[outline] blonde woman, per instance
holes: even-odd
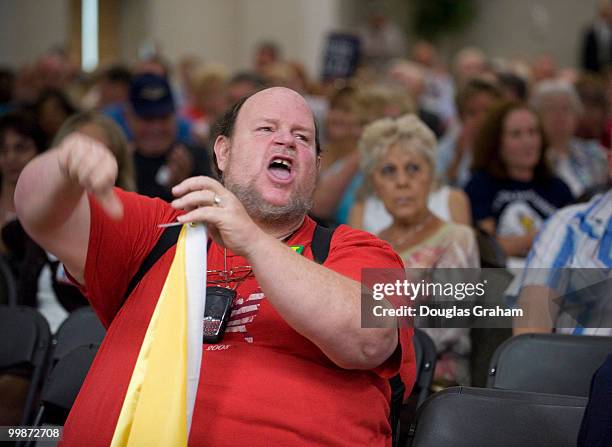
[[[434,215],[428,207],[428,199],[435,177],[435,159],[436,139],[431,130],[412,113],[395,119],[387,118],[375,121],[365,128],[359,143],[360,165],[365,177],[366,187],[371,186],[392,218],[391,224],[378,235],[389,242],[402,258],[407,269],[422,269],[410,272],[421,275],[437,268],[467,268],[479,266],[479,257],[475,237],[472,229],[465,225],[444,221]],[[425,329],[435,341],[440,357],[435,375],[438,383],[469,385],[470,378],[468,370],[470,345],[469,329]]]
[[[122,131],[113,120],[97,112],[84,112],[74,115],[66,120],[55,136],[52,146],[57,147],[65,137],[74,132],[80,132],[101,142],[109,148],[114,154],[118,164],[118,173],[116,186],[128,191],[135,191],[136,187],[132,153],[129,148],[126,138]]]

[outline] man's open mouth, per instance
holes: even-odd
[[[286,158],[280,157],[274,157],[271,161],[268,167],[269,171],[273,177],[279,180],[284,181],[288,180],[291,176],[293,163],[292,164],[292,160]]]

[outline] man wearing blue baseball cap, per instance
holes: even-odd
[[[173,199],[169,188],[189,177],[195,175],[211,175],[207,151],[203,148],[195,148],[184,142],[177,140],[177,118],[173,95],[167,78],[154,74],[146,73],[134,77],[130,85],[129,102],[126,108],[127,123],[133,135],[134,159],[138,193],[167,200]]]

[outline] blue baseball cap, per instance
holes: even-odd
[[[163,118],[175,113],[175,107],[173,95],[169,84],[167,78],[150,73],[146,73],[134,77],[130,83],[129,100],[134,111],[140,118]]]

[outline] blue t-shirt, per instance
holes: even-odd
[[[493,218],[496,225],[497,233],[501,235],[521,235],[532,229],[538,229],[546,218],[551,216],[556,210],[572,203],[573,199],[571,192],[565,183],[556,176],[545,180],[524,182],[507,179],[501,180],[485,172],[480,171],[474,173],[465,190],[471,201],[473,221],[478,222],[488,218]]]

